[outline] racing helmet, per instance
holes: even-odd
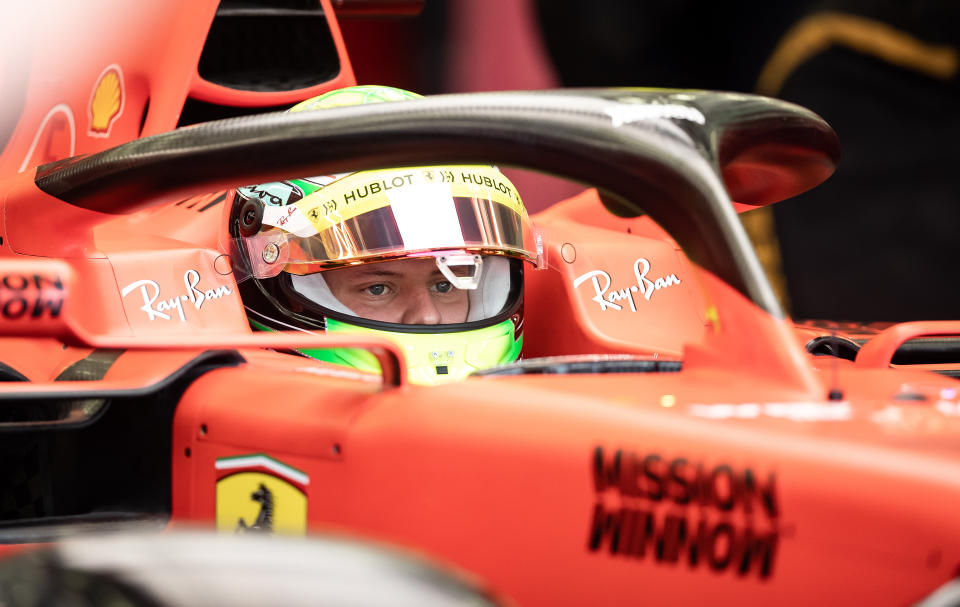
[[[407,167],[298,178],[236,188],[230,218],[236,253],[244,261],[248,280],[241,281],[240,293],[253,328],[264,330],[298,329],[373,334],[390,338],[404,350],[411,382],[433,384],[461,379],[475,370],[515,361],[522,347],[524,265],[537,259],[529,217],[515,186],[496,167],[485,165]],[[393,87],[361,86],[335,90],[292,107],[293,112],[357,104],[408,99],[419,96]],[[302,355],[367,371],[380,371],[374,356],[362,349],[302,349]]]

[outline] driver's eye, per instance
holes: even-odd
[[[452,284],[447,281],[443,281],[436,283],[435,288],[440,293],[448,293],[452,288]]]
[[[367,293],[371,295],[378,296],[383,295],[387,289],[386,285],[382,284],[376,284],[369,286],[364,289]]]

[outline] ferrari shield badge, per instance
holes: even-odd
[[[307,475],[262,453],[217,459],[216,464],[217,477],[216,490],[216,523],[218,531],[242,533],[247,532],[274,533],[289,535],[305,535],[307,523],[307,487],[309,480]]]

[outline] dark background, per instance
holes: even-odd
[[[606,0],[428,0],[420,17],[388,21],[344,21],[342,25],[359,83],[391,84],[426,94],[482,90],[538,89],[560,86],[643,86],[756,92],[759,75],[780,45],[803,29],[828,42],[801,57],[778,86],[759,91],[806,106],[823,116],[838,132],[844,151],[835,176],[811,192],[743,216],[752,238],[763,245],[760,256],[793,317],[863,321],[891,321],[960,318],[960,278],[954,268],[960,249],[960,101],[956,63],[960,39],[960,4],[949,0],[855,0],[779,3],[757,1],[704,3],[687,0],[634,1]],[[533,212],[572,193],[561,184],[520,185]],[[814,22],[822,16],[852,24],[850,36]]]

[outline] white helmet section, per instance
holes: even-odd
[[[508,301],[512,281],[509,258],[500,256],[483,256],[483,270],[475,289],[465,289],[468,295],[469,307],[467,322],[483,321],[493,317],[502,312]],[[324,277],[322,272],[305,275],[290,275],[292,289],[313,303],[329,311],[357,318],[356,313],[338,299],[331,290]]]
[[[511,286],[511,275],[508,258],[496,256],[485,256],[484,261],[484,270],[479,282],[478,288],[469,292],[470,309],[468,313],[467,321],[470,322],[488,319],[500,313],[506,305]]]
[[[342,314],[353,316],[358,316],[355,312],[339,301],[333,294],[321,273],[306,275],[290,275],[291,283],[294,290],[312,302],[326,309]]]

